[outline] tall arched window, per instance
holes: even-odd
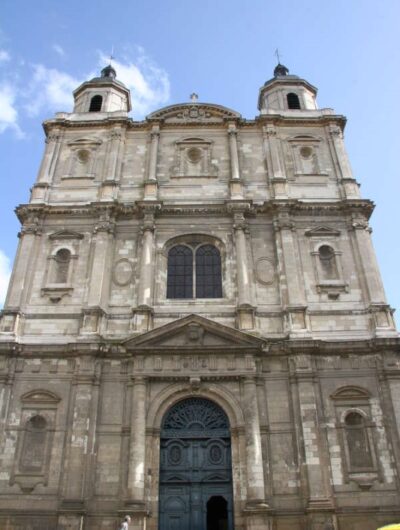
[[[99,112],[101,111],[102,103],[103,99],[101,95],[96,95],[94,96],[93,96],[90,102],[89,112]]]
[[[291,109],[300,109],[300,101],[298,95],[294,93],[288,93],[287,96],[287,100],[288,108]]]
[[[171,248],[168,253],[167,298],[177,299],[181,298],[185,299],[194,298],[222,298],[222,286],[221,259],[219,250],[214,246],[210,244],[199,245],[198,243],[188,244],[182,245],[177,245]]]
[[[67,249],[61,249],[56,252],[55,258],[55,264],[56,262],[55,271],[55,283],[68,283],[68,277],[69,269],[71,258],[71,252]]]
[[[221,261],[220,254],[217,248],[211,245],[203,245],[197,249],[196,254],[196,298],[218,298],[222,297],[221,270]]]
[[[370,468],[373,466],[373,462],[370,447],[367,430],[365,424],[365,420],[364,416],[357,412],[352,411],[346,415],[345,420],[346,441],[348,447],[349,461],[351,468],[360,469]]]
[[[168,270],[167,293],[167,298],[193,298],[193,252],[191,248],[183,245],[178,245],[172,248],[171,248],[168,254]]]
[[[339,276],[338,271],[335,254],[333,248],[327,245],[322,245],[318,250],[318,254],[324,279],[330,280],[331,279],[337,279]]]

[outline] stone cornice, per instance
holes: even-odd
[[[257,116],[253,119],[242,118],[239,114],[235,115],[228,114],[215,120],[209,119],[209,121],[194,120],[170,122],[165,122],[163,117],[157,115],[162,111],[157,111],[142,121],[136,121],[129,117],[114,116],[109,116],[100,120],[72,120],[67,118],[68,114],[66,113],[66,117],[60,117],[47,120],[43,122],[43,127],[47,137],[52,130],[65,128],[72,129],[99,129],[112,128],[118,125],[127,129],[139,129],[151,132],[154,123],[160,124],[161,129],[173,129],[177,127],[191,128],[194,126],[197,128],[205,128],[209,127],[226,128],[226,122],[230,122],[234,121],[240,132],[240,128],[253,128],[256,130],[267,125],[282,126],[308,126],[337,124],[343,132],[346,122],[346,118],[342,115],[330,114],[315,116],[286,116],[278,114],[266,115],[261,115]],[[171,106],[177,108],[183,105]]]
[[[256,117],[255,122],[256,123],[261,126],[269,125],[280,126],[313,126],[318,125],[325,126],[331,124],[337,124],[343,132],[347,120],[345,116],[333,114],[322,114],[318,116],[286,116],[278,114],[271,114],[269,115],[261,115]]]
[[[128,359],[138,355],[178,355],[184,353],[174,347],[160,351],[157,347],[150,349],[135,348],[130,353],[123,344],[124,340],[100,339],[98,341],[78,342],[63,344],[22,344],[16,341],[0,342],[0,354],[3,355],[29,358],[36,357],[44,358],[58,356],[65,358],[79,357],[83,355],[101,358],[113,358]],[[262,352],[258,349],[258,355],[265,356],[318,355],[359,355],[386,354],[391,352],[400,354],[400,335],[399,337],[352,340],[334,340],[330,341],[306,339],[262,339],[266,345]],[[218,347],[213,346],[209,349],[190,350],[190,354],[205,356],[211,352],[233,354],[254,354],[257,358],[257,354],[251,346],[246,348]]]

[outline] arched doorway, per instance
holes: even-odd
[[[229,422],[225,412],[212,401],[201,398],[189,398],[176,403],[166,414],[162,424],[160,446],[160,463],[159,530],[233,530],[232,509],[232,487],[231,444]]]

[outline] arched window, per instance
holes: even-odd
[[[71,252],[67,249],[61,249],[56,252],[55,259],[56,264],[55,269],[55,283],[68,283],[68,277],[69,269],[71,258]]]
[[[203,245],[197,249],[196,254],[196,298],[218,298],[222,297],[221,270],[221,261],[220,254],[217,248],[211,245]]]
[[[300,109],[300,101],[298,95],[294,93],[288,93],[287,96],[287,100],[288,108],[291,109]]]
[[[367,430],[365,424],[365,420],[364,416],[357,412],[352,411],[346,415],[345,419],[346,443],[347,441],[350,467],[356,469],[372,468],[373,464]]]
[[[102,103],[103,99],[101,95],[96,95],[94,96],[93,96],[90,102],[89,112],[99,112],[101,111]]]
[[[20,465],[23,470],[28,471],[41,471],[45,463],[47,427],[47,421],[42,415],[35,415],[29,419],[26,425],[26,430],[22,450]]]
[[[204,244],[202,245],[191,243],[183,245],[177,245],[171,248],[168,253],[167,298],[181,298],[185,299],[194,298],[222,298],[222,284],[221,259],[219,250],[214,246],[210,244]]]
[[[168,270],[167,293],[167,298],[193,298],[193,252],[191,248],[183,245],[178,245],[172,248],[171,248],[168,254]]]
[[[318,250],[318,254],[323,275],[323,279],[328,279],[326,280],[335,279],[339,278],[338,272],[335,254],[333,248],[327,245],[322,245]]]

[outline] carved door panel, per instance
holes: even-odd
[[[230,436],[226,416],[214,403],[201,399],[191,398],[172,408],[163,424],[160,448],[160,521],[159,530],[229,530],[233,529],[232,512],[232,481]]]

